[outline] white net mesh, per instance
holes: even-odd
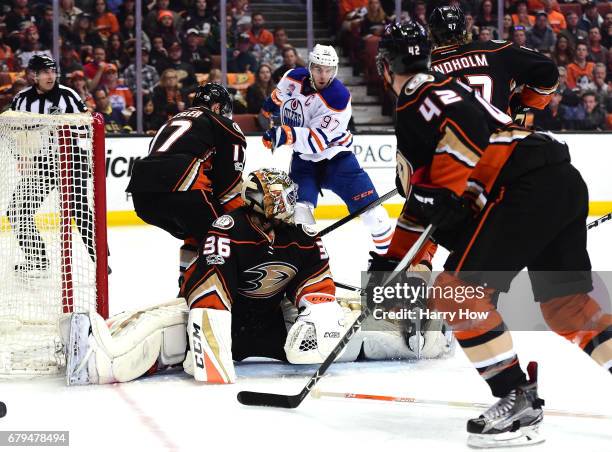
[[[88,310],[96,307],[96,255],[94,222],[93,145],[92,118],[89,114],[41,115],[26,113],[8,112],[0,116],[0,166],[3,172],[0,182],[0,376],[48,374],[56,373],[62,365],[61,346],[57,331],[57,319],[63,313]]]

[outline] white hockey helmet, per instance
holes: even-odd
[[[312,75],[312,65],[314,64],[331,67],[336,67],[333,75],[328,82],[328,86],[337,75],[339,59],[337,54],[333,46],[329,46],[318,44],[317,43],[309,54],[309,68],[311,83],[314,88],[314,81]]]

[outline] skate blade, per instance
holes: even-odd
[[[507,432],[496,434],[470,434],[467,441],[467,445],[472,448],[480,449],[487,448],[494,448],[517,447],[539,444],[546,440],[539,432],[539,426],[523,427],[514,432]]]
[[[88,314],[75,313],[71,315],[70,324],[69,342],[65,345],[67,358],[66,361],[66,383],[68,386],[75,385],[85,385],[90,384],[88,372],[87,360],[90,358],[91,352],[88,339],[91,325]]]

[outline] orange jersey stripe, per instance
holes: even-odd
[[[451,82],[453,80],[451,78],[439,83],[427,84],[421,88],[421,89],[413,100],[407,102],[401,106],[396,108],[396,111],[400,111],[417,102],[420,98],[420,97],[428,88],[433,87],[439,87]]]

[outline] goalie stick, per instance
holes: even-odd
[[[362,322],[371,314],[371,308],[366,305],[361,313],[317,370],[311,377],[300,393],[293,395],[288,395],[247,391],[240,391],[237,395],[237,399],[242,405],[257,406],[267,406],[283,408],[297,408],[312,389],[323,376],[328,368],[339,355],[360,327]],[[409,264],[420,251],[423,245],[429,238],[433,229],[430,227],[423,232],[420,237],[408,251],[404,258]]]

